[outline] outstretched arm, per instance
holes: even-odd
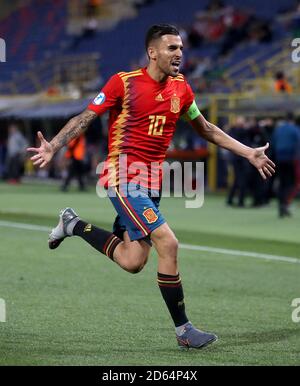
[[[233,152],[238,155],[247,158],[249,162],[257,168],[263,179],[270,177],[275,173],[275,164],[266,156],[265,151],[269,146],[268,142],[265,146],[257,148],[252,148],[244,145],[227,134],[215,125],[209,122],[200,114],[194,119],[190,122],[193,127],[199,135],[208,141]]]
[[[31,158],[34,165],[39,165],[41,168],[47,165],[51,160],[54,154],[73,139],[81,135],[89,126],[93,120],[97,117],[96,113],[90,110],[86,109],[85,111],[69,120],[67,123],[53,139],[49,142],[44,138],[42,133],[38,131],[38,137],[41,143],[40,148],[29,148],[26,150],[36,153]]]

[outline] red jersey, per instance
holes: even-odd
[[[168,77],[166,81],[161,83],[156,81],[149,76],[145,68],[131,72],[121,72],[112,76],[95,99],[89,104],[88,108],[100,115],[110,108],[109,127],[108,156],[106,162],[106,167],[115,176],[107,184],[111,186],[117,185],[125,181],[120,176],[126,175],[126,182],[134,182],[148,188],[160,189],[162,179],[161,166],[174,133],[177,121],[189,108],[194,100],[194,93],[182,74],[175,77]],[[124,165],[119,162],[120,156],[128,162]]]

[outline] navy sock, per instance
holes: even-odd
[[[113,255],[114,251],[118,244],[123,241],[111,232],[101,229],[89,223],[79,220],[75,226],[73,230],[73,234],[82,238],[98,251],[104,254],[113,260]]]
[[[157,279],[160,290],[163,297],[168,308],[175,325],[175,327],[181,326],[189,321],[188,320],[185,311],[184,296],[181,281],[179,274],[175,275],[169,275],[158,273],[158,277]]]

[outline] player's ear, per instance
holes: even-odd
[[[148,47],[147,52],[150,59],[155,60],[156,60],[157,55],[156,48],[152,45]]]

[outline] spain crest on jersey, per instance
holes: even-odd
[[[143,213],[143,215],[146,219],[149,224],[150,222],[150,224],[155,222],[158,218],[158,217],[152,208],[150,208],[146,209]]]
[[[176,113],[180,112],[180,99],[179,97],[173,96],[171,99],[171,106],[170,110],[171,112],[176,114]]]

